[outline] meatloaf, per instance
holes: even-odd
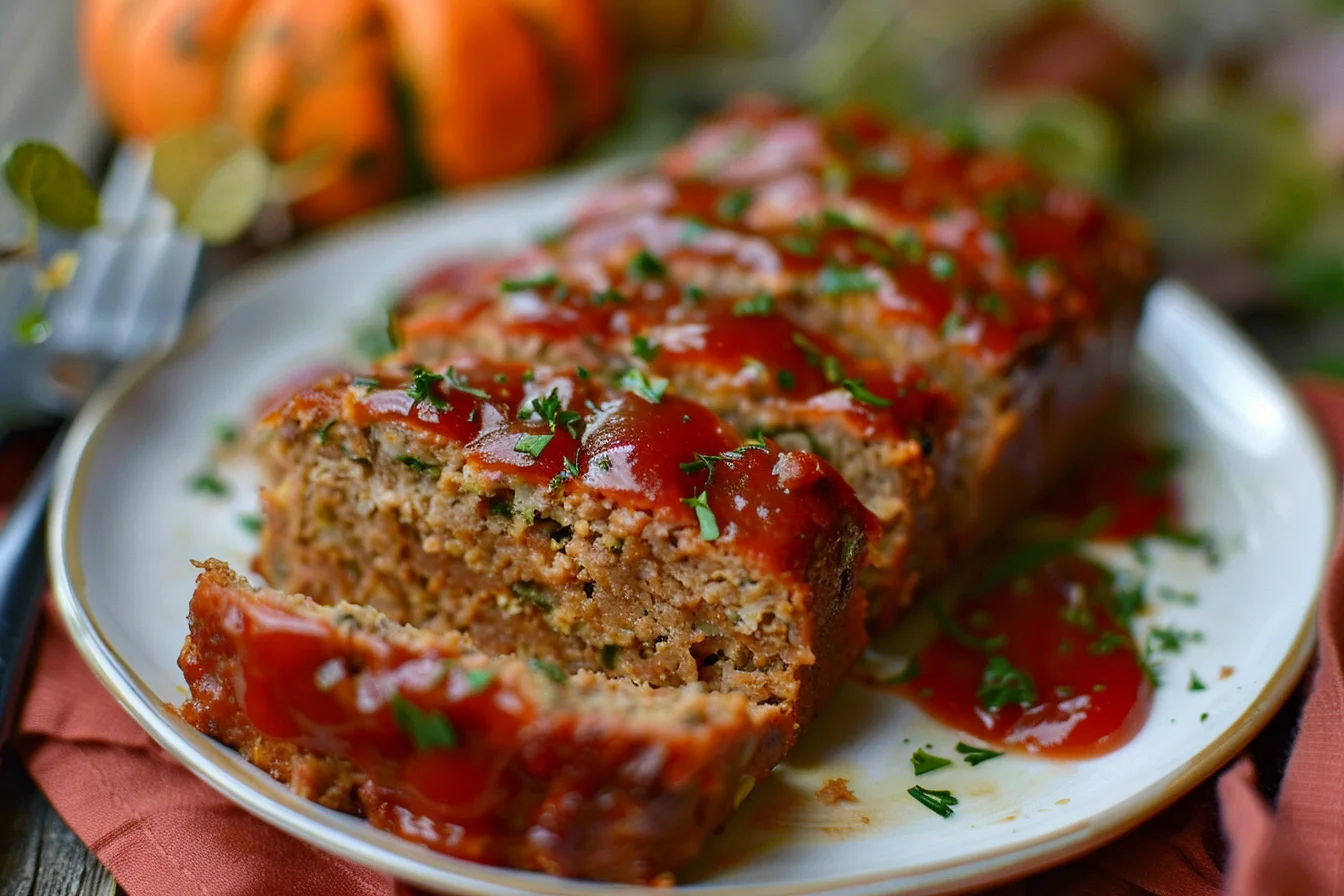
[[[657,689],[588,672],[566,675],[545,663],[485,656],[458,632],[433,634],[396,625],[371,609],[345,604],[327,608],[303,597],[254,590],[216,560],[202,566],[190,611],[190,633],[179,660],[192,694],[180,712],[188,722],[230,746],[302,795],[333,808],[363,814],[374,824],[442,852],[480,862],[614,881],[649,882],[695,855],[704,839],[732,809],[759,734],[744,696],[694,686]]]
[[[932,576],[999,527],[1078,456],[1111,413],[1127,372],[1134,331],[1155,267],[1146,237],[1134,220],[1087,194],[1050,181],[1015,159],[962,146],[940,135],[902,130],[860,111],[820,117],[754,99],[704,123],[665,156],[655,171],[613,186],[590,201],[572,225],[547,242],[506,259],[448,265],[423,279],[399,305],[405,357],[434,360],[464,344],[492,356],[578,359],[579,363],[647,363],[743,428],[800,436],[834,463],[885,527],[865,582],[878,626],[895,619],[918,580]],[[882,433],[851,425],[856,383],[880,400],[885,384],[931,384],[915,405],[897,402]]]
[[[389,364],[363,377],[336,376],[300,392],[262,421],[260,439],[267,469],[259,570],[275,588],[374,607],[396,621],[430,630],[466,632],[483,650],[545,660],[568,674],[590,669],[657,686],[705,685],[748,697],[767,728],[750,769],[760,775],[782,757],[806,722],[864,647],[864,602],[852,585],[877,524],[841,477],[816,455],[741,435],[703,406],[671,393],[664,381],[630,369],[615,386],[585,369],[531,367],[463,358],[435,371]]]

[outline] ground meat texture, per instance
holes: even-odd
[[[337,377],[300,393],[262,422],[260,437],[268,469],[259,570],[272,585],[333,603],[344,600],[372,606],[395,620],[431,631],[466,631],[483,650],[541,659],[568,673],[588,668],[663,687],[698,683],[748,697],[772,727],[753,758],[751,771],[762,774],[783,756],[798,732],[864,647],[864,602],[852,587],[876,524],[838,474],[816,456],[743,437],[701,405],[657,390],[664,384],[642,379],[639,393],[616,389],[571,371],[464,362],[442,376],[387,367],[370,377]]]
[[[566,875],[633,883],[651,882],[697,854],[704,839],[730,812],[760,734],[746,698],[695,687],[656,689],[585,672],[570,676],[514,658],[488,658],[459,633],[431,634],[397,626],[373,610],[351,605],[323,607],[304,597],[254,590],[218,561],[204,562],[190,610],[190,633],[179,660],[192,694],[180,712],[191,725],[231,746],[301,795],[337,809],[365,815],[371,823],[460,858]]]
[[[710,120],[667,154],[657,170],[599,193],[565,233],[510,259],[460,266],[451,285],[440,275],[402,300],[400,318],[409,357],[438,359],[466,347],[493,357],[540,358],[593,366],[646,365],[744,428],[790,433],[834,463],[885,527],[865,582],[878,627],[895,619],[915,585],[988,536],[1074,461],[1113,411],[1126,372],[1139,311],[1154,270],[1149,242],[1132,220],[1087,195],[1052,183],[1012,159],[953,145],[939,136],[904,131],[857,112],[824,119],[753,101]],[[903,385],[928,382],[944,401],[899,402],[884,415],[841,391],[843,381],[858,382],[881,401]]]

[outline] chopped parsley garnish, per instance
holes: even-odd
[[[843,368],[839,361],[836,357],[828,355],[822,361],[822,368],[823,374],[828,383],[835,384],[840,383],[843,378]]]
[[[1162,601],[1188,606],[1193,606],[1197,604],[1199,599],[1195,592],[1184,590],[1180,590],[1168,585],[1161,585],[1158,589],[1158,596]]]
[[[561,669],[552,663],[538,658],[533,658],[528,662],[531,667],[545,675],[557,684],[561,684],[565,682],[567,677]]]
[[[941,338],[945,340],[950,338],[961,330],[965,323],[958,314],[954,312],[949,312],[941,323],[939,329],[939,334]]]
[[[328,441],[330,431],[337,421],[333,419],[334,420],[329,421],[319,429],[317,434],[319,443],[325,445]]]
[[[581,366],[576,366],[576,374],[580,380],[590,380],[590,372],[585,367]]]
[[[418,366],[413,369],[411,385],[407,389],[407,393],[415,403],[426,401],[437,409],[443,410],[448,407],[446,400],[439,394],[435,386],[445,379],[444,375],[432,373],[424,368]]]
[[[484,692],[493,682],[495,678],[494,673],[487,669],[466,669],[463,674],[467,685],[466,696],[473,696]]]
[[[918,676],[920,667],[916,658],[911,657],[900,671],[892,675],[879,680],[879,684],[890,685],[895,685],[908,683]]]
[[[1109,655],[1119,649],[1125,649],[1129,647],[1130,643],[1129,639],[1123,635],[1112,630],[1107,630],[1102,632],[1098,639],[1087,647],[1089,652],[1097,656]]]
[[[210,495],[216,497],[226,497],[230,491],[228,486],[212,471],[207,470],[196,474],[188,480],[188,486],[193,492]]]
[[[1037,703],[1037,693],[1034,681],[1029,674],[1014,665],[1003,655],[995,655],[990,657],[983,671],[981,684],[977,691],[977,695],[982,705],[987,709],[993,710],[1013,705],[1028,707]]]
[[[819,287],[822,294],[831,295],[852,292],[865,292],[875,290],[878,285],[860,268],[845,268],[832,263],[826,265],[821,271],[818,278]]]
[[[773,297],[764,292],[759,292],[749,298],[737,301],[732,305],[732,313],[735,317],[758,316],[766,316],[773,313],[775,305]]]
[[[735,222],[739,220],[753,201],[753,195],[751,191],[746,189],[738,189],[721,196],[716,205],[716,210],[719,216],[726,220]]]
[[[934,252],[929,255],[928,264],[931,275],[937,280],[944,281],[951,279],[956,271],[956,261],[954,257],[944,252]]]
[[[1184,452],[1178,446],[1166,445],[1156,449],[1153,464],[1138,473],[1135,479],[1135,485],[1142,494],[1156,494],[1163,489],[1184,459]]]
[[[559,277],[552,271],[529,278],[505,279],[501,281],[500,288],[505,292],[516,292],[546,288],[559,285]]]
[[[779,369],[776,375],[778,385],[783,389],[788,390],[794,389],[796,385],[796,377],[792,372],[786,369]]]
[[[695,453],[695,460],[681,463],[680,468],[684,473],[691,474],[704,470],[708,472],[707,482],[712,479],[716,464],[741,460],[747,450],[767,450],[763,438],[758,442],[749,442],[736,449],[730,450],[717,455],[706,455],[699,453]]]
[[[582,415],[575,411],[563,408],[558,388],[553,388],[545,397],[533,399],[528,407],[519,411],[518,416],[522,421],[537,417],[547,424],[552,432],[556,432],[558,427],[564,427],[572,437],[577,437],[577,425],[582,422]]]
[[[668,380],[660,378],[649,379],[641,370],[632,369],[625,372],[619,381],[622,388],[633,392],[651,403],[658,404],[662,399],[668,386]]]
[[[1199,643],[1203,641],[1203,632],[1178,629],[1174,627],[1169,628],[1155,627],[1147,632],[1146,643],[1149,654],[1155,651],[1171,653],[1178,653],[1186,643]]]
[[[628,273],[632,278],[640,281],[664,278],[667,274],[667,269],[664,263],[657,257],[645,249],[641,249],[631,259],[628,266]]]
[[[685,223],[680,240],[682,244],[691,244],[696,242],[704,236],[710,229],[705,223],[695,218],[688,218]]]
[[[564,482],[580,477],[580,470],[578,466],[577,456],[572,459],[567,457],[563,459],[563,470],[551,479],[550,488],[554,490],[560,488]]]
[[[958,753],[964,755],[964,761],[974,767],[982,763],[1004,755],[1002,751],[995,751],[967,744],[963,742],[958,742],[955,748]]]
[[[919,776],[938,769],[952,765],[952,760],[927,753],[923,748],[916,750],[911,759],[915,775]]]
[[[833,229],[848,229],[855,230],[860,229],[858,225],[852,218],[841,212],[828,208],[824,208],[821,212],[821,223],[823,227]]]
[[[1200,714],[1199,720],[1201,723],[1207,721],[1209,714],[1206,712]]]
[[[1195,672],[1194,670],[1191,670],[1189,675],[1188,690],[1193,692],[1196,691],[1203,691],[1207,689],[1205,685]]]
[[[454,367],[449,366],[444,377],[447,383],[457,390],[482,399],[488,399],[491,397],[489,393],[479,388],[470,386],[459,372]]]
[[[239,430],[237,426],[229,421],[217,421],[214,426],[215,439],[220,445],[227,446],[236,442],[239,435]]]
[[[513,510],[511,502],[506,499],[498,499],[491,501],[488,505],[489,514],[507,517],[511,517]]]
[[[866,389],[862,379],[842,379],[841,385],[856,401],[876,407],[888,407],[892,406],[892,401],[877,395]]]
[[[638,358],[647,362],[651,362],[657,357],[661,350],[661,346],[650,343],[646,337],[642,336],[635,336],[632,341],[633,345],[632,350],[633,354]]]
[[[953,813],[952,807],[958,804],[958,800],[949,790],[931,790],[917,785],[906,790],[914,799],[935,813],[944,818],[950,817]]]
[[[998,294],[988,293],[978,297],[976,301],[976,308],[1000,323],[1006,322],[1007,316],[1007,310],[1003,300]]]
[[[1212,534],[1179,528],[1168,521],[1160,521],[1152,537],[1160,539],[1181,547],[1202,552],[1210,565],[1216,566],[1221,560],[1221,552]]]
[[[609,670],[614,669],[621,647],[615,644],[606,644],[601,649],[601,664],[603,668]]]
[[[352,385],[363,387],[370,391],[381,387],[381,381],[375,378],[360,376],[353,378]]]
[[[246,514],[239,517],[238,521],[244,530],[254,535],[259,534],[263,526],[263,520],[260,515],[252,514]]]
[[[526,434],[519,437],[514,446],[514,450],[520,453],[527,454],[537,459],[554,437],[550,432],[546,434]]]
[[[693,508],[700,526],[701,536],[703,540],[712,542],[720,536],[720,531],[714,513],[708,505],[705,492],[701,491],[700,493],[691,498],[681,499],[683,503]]]
[[[417,750],[422,752],[434,749],[452,750],[457,746],[457,736],[452,724],[441,712],[423,710],[399,694],[395,694],[387,701],[395,723],[399,729],[409,737]]]
[[[818,237],[806,234],[787,234],[778,238],[779,245],[786,250],[795,254],[805,256],[811,256],[816,254],[818,250]]]
[[[545,612],[551,611],[554,605],[550,595],[544,588],[531,581],[516,581],[510,587],[514,595],[535,605]]]
[[[600,306],[608,304],[628,304],[630,300],[621,293],[613,288],[607,288],[591,296],[591,303],[596,306]]]
[[[438,469],[437,465],[431,464],[410,455],[405,454],[398,456],[397,460],[404,465],[417,472],[424,473],[431,473]]]
[[[707,295],[703,288],[696,285],[690,285],[685,288],[685,295],[693,301],[698,303],[706,301]]]
[[[924,249],[922,240],[915,229],[907,227],[902,229],[895,233],[889,238],[889,242],[896,251],[903,253],[906,259],[910,261],[917,261],[923,254]]]

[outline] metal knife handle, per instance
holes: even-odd
[[[63,427],[53,439],[42,459],[15,502],[0,534],[0,747],[7,741],[15,721],[46,576],[44,523],[53,480],[55,460],[67,430]]]

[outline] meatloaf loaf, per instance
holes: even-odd
[[[576,360],[580,363],[646,363],[745,429],[799,435],[834,463],[885,526],[866,584],[877,623],[893,621],[916,584],[993,532],[1075,459],[1111,412],[1126,375],[1135,326],[1155,269],[1146,236],[1132,219],[1086,194],[1050,181],[1011,158],[963,147],[939,135],[901,130],[859,111],[822,118],[758,99],[739,104],[699,127],[653,171],[615,186],[591,200],[573,225],[546,243],[505,259],[450,265],[424,278],[399,305],[405,356],[432,361],[466,344],[491,356]],[[928,383],[919,403],[896,402],[883,432],[854,425],[849,410],[887,385]]]
[[[436,371],[388,365],[364,377],[337,376],[302,391],[264,419],[260,428],[267,473],[259,570],[273,586],[335,602],[344,600],[376,608],[396,621],[434,631],[464,631],[484,650],[542,659],[568,674],[589,668],[658,687],[699,683],[749,698],[766,730],[750,767],[759,776],[776,762],[864,647],[864,603],[851,586],[877,525],[842,478],[816,455],[740,435],[705,407],[668,392],[666,382],[631,369],[616,387],[583,370],[461,360]]]
[[[703,840],[732,809],[759,735],[745,697],[695,686],[656,689],[588,672],[567,676],[545,663],[485,656],[458,632],[435,634],[397,626],[371,609],[347,605],[323,607],[305,598],[254,590],[217,561],[205,562],[190,606],[190,633],[179,660],[192,694],[180,712],[195,727],[229,745],[300,794],[333,808],[363,814],[375,825],[466,860],[607,880],[647,883],[696,854]]]

